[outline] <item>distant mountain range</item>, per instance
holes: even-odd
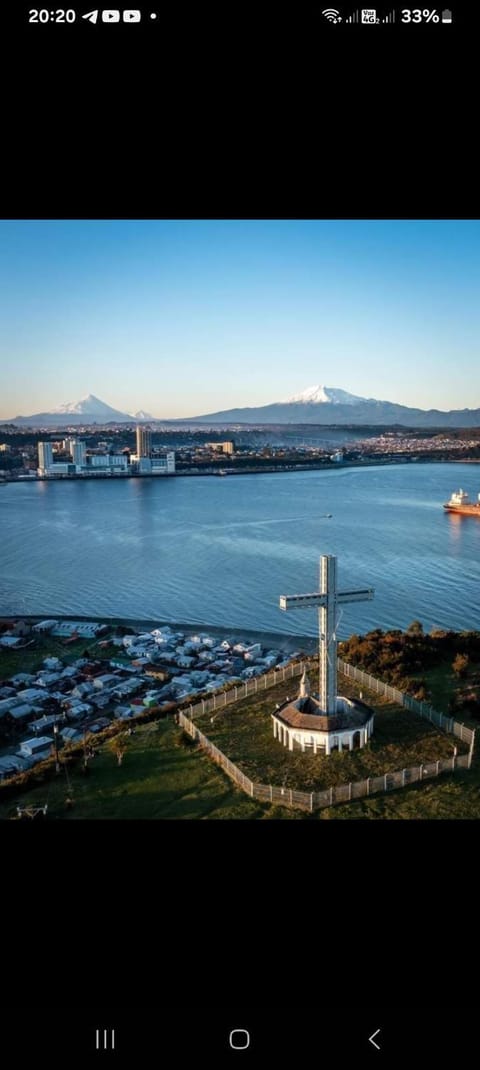
[[[221,424],[225,426],[239,424],[255,424],[380,425],[400,425],[419,428],[438,427],[464,427],[480,425],[480,408],[444,411],[435,409],[424,410],[351,394],[344,390],[316,385],[284,401],[258,407],[236,408],[193,417],[166,420],[141,410],[132,415],[115,409],[91,394],[75,403],[68,402],[49,412],[36,413],[30,416],[17,416],[5,422],[36,427],[62,427],[76,425],[116,423],[131,423],[137,421],[157,421],[166,424]]]
[[[375,399],[356,396],[343,390],[315,385],[284,401],[259,407],[229,409],[193,418],[189,422],[232,424],[242,423],[255,424],[268,424],[373,425],[392,425],[397,424],[414,427],[466,427],[480,424],[480,408],[444,411],[434,409],[424,410]]]
[[[133,414],[125,413],[110,406],[92,394],[88,395],[77,402],[67,402],[48,412],[37,413],[29,416],[16,416],[10,421],[5,422],[39,427],[52,426],[70,426],[74,425],[103,424],[110,422],[132,422],[154,419],[150,414],[142,410]]]

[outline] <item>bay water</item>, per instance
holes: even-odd
[[[186,623],[197,626],[308,636],[317,634],[316,611],[280,611],[279,595],[318,591],[320,554],[337,554],[339,589],[375,587],[374,601],[344,606],[338,625],[339,639],[375,628],[403,628],[418,618],[428,631],[432,626],[460,629],[480,628],[480,519],[447,515],[442,507],[454,489],[463,486],[475,499],[480,487],[480,468],[473,464],[451,463],[437,464],[410,463],[243,476],[148,478],[9,483],[0,488],[0,615],[71,615]]]

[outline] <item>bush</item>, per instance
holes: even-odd
[[[198,746],[198,741],[192,737],[183,729],[182,730],[177,738],[177,744],[184,747],[189,748]]]
[[[464,654],[458,653],[455,658],[452,664],[452,668],[454,673],[459,677],[464,677],[466,674],[469,662],[468,655]]]

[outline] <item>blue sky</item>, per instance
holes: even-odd
[[[315,383],[412,406],[446,409],[480,406],[480,221],[129,221],[0,221],[0,418],[43,411],[91,393],[124,412],[145,409],[160,418],[188,417],[237,406],[260,405],[283,400]]]

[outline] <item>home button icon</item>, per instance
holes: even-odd
[[[244,1029],[234,1029],[230,1032],[229,1039],[230,1047],[235,1050],[244,1050],[248,1048],[250,1044],[250,1035],[248,1031]]]

